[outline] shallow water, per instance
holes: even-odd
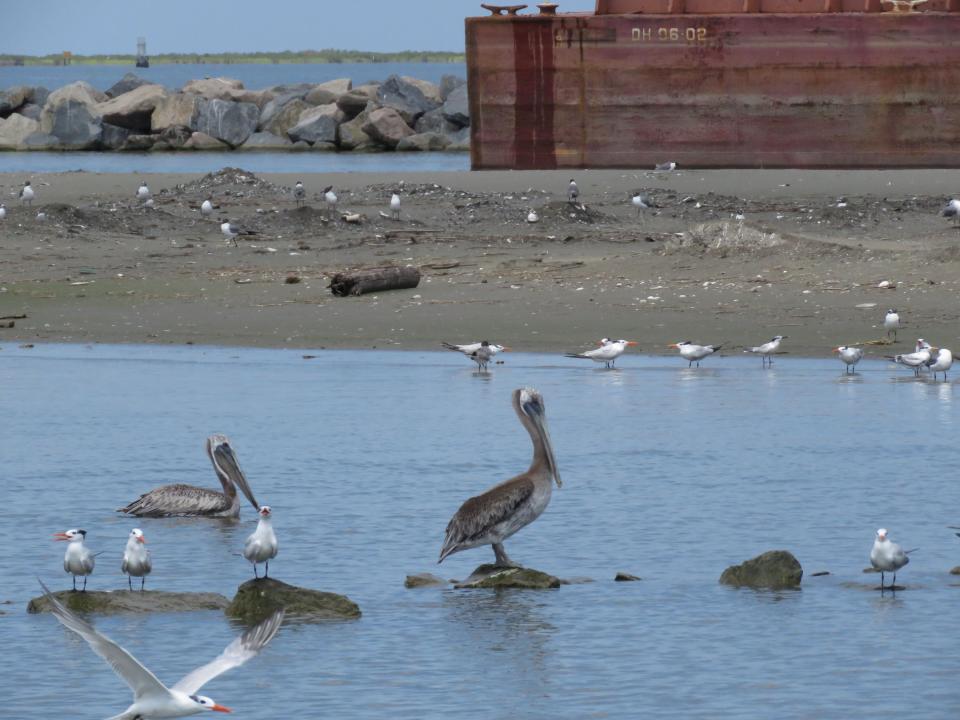
[[[956,717],[960,709],[953,618],[960,588],[946,570],[960,563],[960,543],[945,526],[960,523],[955,455],[957,406],[953,384],[917,382],[885,364],[864,362],[857,377],[843,377],[837,360],[782,359],[766,372],[754,358],[712,358],[692,372],[674,357],[626,357],[610,372],[556,356],[511,354],[485,378],[454,353],[320,351],[309,361],[298,351],[181,347],[39,346],[29,351],[5,344],[0,354],[3,419],[4,492],[0,515],[7,551],[1,559],[0,638],[7,656],[4,708],[9,717],[106,717],[125,708],[129,692],[100,659],[50,617],[24,614],[38,575],[55,587],[69,587],[52,532],[80,526],[100,556],[91,589],[121,588],[120,553],[131,526],[143,527],[156,563],[147,588],[231,592],[251,574],[238,552],[256,522],[248,506],[237,523],[182,519],[133,521],[112,510],[162,482],[216,485],[202,442],[211,431],[228,433],[259,501],[273,505],[282,551],[270,569],[280,580],[349,594],[365,612],[358,622],[286,626],[261,657],[211,683],[204,692],[235,709],[236,717],[462,718],[779,718]],[[404,590],[404,574],[433,570],[446,522],[463,499],[526,467],[530,444],[510,408],[509,391],[526,383],[542,390],[563,482],[543,516],[506,543],[514,559],[566,578],[589,577],[596,581],[549,591]],[[238,630],[219,613],[98,618],[94,622],[169,682],[216,654]],[[790,548],[805,567],[803,590],[787,592],[737,591],[716,583],[722,568],[771,548]],[[884,525],[904,546],[920,548],[897,579],[907,590],[879,595],[876,575],[863,575],[875,529]],[[451,556],[437,572],[460,578],[493,554],[482,548]],[[612,583],[618,569],[643,576],[642,583]]]

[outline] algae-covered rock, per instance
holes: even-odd
[[[803,573],[801,565],[790,552],[782,550],[766,552],[740,565],[728,567],[720,577],[720,583],[728,585],[758,588],[779,589],[799,587]]]
[[[950,574],[953,575],[960,575],[960,566],[956,566],[950,570]]]
[[[529,589],[546,589],[559,588],[562,582],[559,578],[537,570],[528,568],[507,568],[489,564],[484,564],[475,569],[471,575],[465,580],[455,584],[455,588],[506,588]]]
[[[616,573],[614,580],[618,582],[639,581],[643,578],[622,571]]]
[[[124,590],[109,592],[96,591],[78,592],[63,590],[52,594],[69,609],[80,612],[108,614],[122,613],[169,612],[180,612],[202,610],[224,610],[229,603],[228,598],[216,593],[165,592],[148,590],[144,592]],[[45,597],[41,596],[31,600],[27,607],[28,613],[49,612],[49,602]]]
[[[261,578],[244,582],[225,611],[228,616],[240,618],[248,622],[258,622],[277,609],[285,609],[288,616],[292,615],[308,619],[354,619],[360,617],[361,612],[358,605],[345,596],[332,593],[297,587],[272,578]]]
[[[404,584],[405,587],[409,589],[423,587],[439,586],[449,584],[446,580],[430,573],[420,573],[412,575],[407,575]]]

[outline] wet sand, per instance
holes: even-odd
[[[835,345],[884,341],[882,318],[887,307],[898,308],[905,324],[895,344],[867,347],[875,356],[907,349],[917,337],[954,347],[960,335],[960,233],[938,211],[956,188],[956,173],[945,171],[834,172],[830,171],[577,171],[583,207],[570,206],[565,200],[570,171],[297,176],[226,171],[207,176],[67,173],[32,176],[38,194],[32,210],[15,200],[23,176],[0,175],[0,196],[9,210],[0,228],[0,317],[26,315],[0,331],[0,341],[183,343],[316,348],[436,349],[441,341],[464,342],[485,338],[521,350],[555,352],[591,347],[602,335],[637,340],[643,353],[666,353],[669,342],[725,343],[731,353],[781,334],[789,336],[782,349],[791,354],[827,355]],[[326,287],[333,272],[387,264],[417,265],[424,275],[418,289],[335,299]],[[219,217],[257,230],[259,235],[227,244],[219,231]],[[628,199],[636,190],[649,193],[658,207],[638,218]],[[403,183],[401,221],[384,218],[392,189]],[[157,206],[141,208],[132,197],[141,177],[149,183]],[[308,207],[296,209],[290,189],[298,178],[308,186]],[[212,220],[201,219],[197,208],[209,192],[218,208]],[[325,205],[320,190],[333,183],[340,197],[336,211]],[[350,225],[340,217],[345,212],[361,213],[364,222]],[[535,225],[525,221],[531,207],[541,216]],[[45,223],[34,219],[37,208],[47,211]]]

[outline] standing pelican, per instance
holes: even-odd
[[[256,529],[246,540],[243,555],[254,566],[255,578],[257,577],[257,563],[265,562],[265,578],[268,577],[269,567],[269,560],[275,558],[278,552],[278,541],[272,526],[272,508],[265,505],[259,508],[259,520]]]
[[[72,575],[73,583],[73,591],[77,591],[76,584],[77,576],[83,576],[83,591],[86,590],[87,576],[93,573],[95,562],[95,554],[85,546],[84,542],[87,531],[82,529],[71,529],[64,532],[56,533],[53,538],[58,541],[65,541],[69,542],[63,561],[64,571]]]
[[[237,493],[238,487],[255,508],[259,506],[239,465],[229,440],[225,435],[213,434],[207,440],[206,449],[223,488],[223,492],[182,484],[167,485],[151,490],[118,511],[141,517],[198,516],[238,518],[240,509],[240,499]]]
[[[129,534],[122,561],[121,568],[122,572],[128,575],[128,587],[132,592],[132,577],[141,577],[141,593],[144,589],[145,577],[152,569],[152,563],[149,550],[145,547],[146,539],[141,529],[135,528]]]
[[[530,436],[533,446],[533,459],[527,471],[488,490],[482,494],[467,500],[454,515],[448,524],[438,563],[453,553],[483,545],[493,545],[497,566],[516,567],[507,555],[503,545],[504,540],[535,520],[548,505],[552,491],[552,481],[556,482],[558,489],[562,485],[547,427],[543,398],[537,390],[530,388],[515,389],[512,395],[514,410]]]

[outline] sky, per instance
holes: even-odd
[[[0,24],[3,28],[0,53],[41,55],[69,50],[75,54],[135,53],[137,36],[146,36],[148,53],[173,52],[276,51],[332,48],[374,51],[431,50],[462,51],[464,47],[463,17],[488,14],[479,7],[482,0],[272,0],[67,0],[0,0]],[[593,9],[596,0],[560,0],[560,11]],[[506,5],[518,0],[492,0]]]

